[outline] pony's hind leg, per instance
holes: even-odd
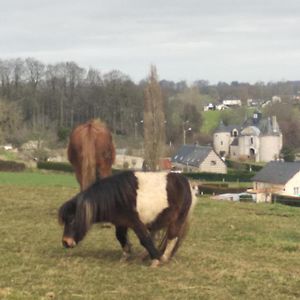
[[[127,261],[129,258],[131,254],[131,245],[128,240],[127,234],[128,228],[126,227],[120,226],[116,226],[116,236],[121,245],[121,246],[123,250],[123,254],[121,260],[122,261]]]
[[[170,223],[167,229],[167,237],[165,246],[163,254],[160,260],[163,262],[167,262],[172,256],[179,240],[180,231],[182,226],[177,222],[174,222]]]

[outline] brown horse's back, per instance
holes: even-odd
[[[97,176],[104,177],[111,175],[111,169],[115,159],[115,148],[112,139],[111,133],[103,123],[97,120],[92,120],[75,128],[71,134],[68,149],[68,158],[75,170],[77,179],[82,190],[84,190],[89,186],[96,181]]]

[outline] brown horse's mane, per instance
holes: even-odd
[[[112,136],[109,130],[104,123],[97,119],[93,119],[76,127],[71,134],[68,149],[68,157],[75,170],[77,179],[80,185],[82,191],[96,181],[97,177],[101,178],[111,175],[111,169],[115,159],[115,148],[112,140]]]

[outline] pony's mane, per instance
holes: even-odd
[[[128,172],[123,172],[116,175],[98,180],[86,190],[80,193],[70,200],[63,204],[59,211],[59,219],[63,224],[67,217],[74,213],[76,228],[76,237],[77,241],[81,241],[94,222],[111,221],[114,214],[118,211],[122,212],[128,209],[130,210],[135,203],[130,203],[130,199],[136,199],[136,192],[138,184],[137,179],[132,171],[126,171]]]
[[[60,208],[58,212],[58,220],[61,225],[65,224],[69,216],[70,216],[73,214],[75,217],[76,209],[77,197],[73,197],[73,198],[64,203]]]
[[[82,201],[85,202],[90,203],[92,206],[97,207],[98,213],[98,218],[103,219],[110,218],[113,211],[120,209],[125,209],[131,205],[132,207],[132,203],[128,203],[128,199],[135,199],[136,195],[136,191],[138,187],[137,179],[132,171],[125,171],[109,177],[98,180],[89,188],[84,192],[82,193],[83,199]]]

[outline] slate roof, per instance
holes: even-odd
[[[219,125],[215,131],[215,133],[227,132],[230,133],[235,129],[240,130],[241,128],[241,126],[237,125],[227,125],[227,126],[222,122],[221,121]]]
[[[184,145],[179,148],[179,149],[175,155],[171,158],[171,161],[174,162],[186,165],[197,167],[201,166],[200,165],[205,159],[211,151],[213,151],[212,147],[208,146],[190,145]]]
[[[279,135],[281,132],[279,127],[278,129],[278,124],[274,124],[272,123],[272,119],[269,117],[270,118],[260,119],[257,120],[253,118],[249,118],[245,123],[244,121],[243,128],[245,128],[251,126],[257,127],[259,129],[260,133],[260,134],[267,135]],[[275,132],[273,126],[277,126],[277,130]]]
[[[255,112],[260,115],[257,119],[252,117],[245,120],[242,126],[238,125],[227,125],[227,126],[221,121],[219,125],[215,131],[215,133],[219,133],[226,132],[231,133],[235,128],[239,131],[245,130],[249,127],[257,128],[258,129],[258,133],[254,135],[261,135],[259,134],[268,135],[280,135],[281,133],[280,129],[277,124],[273,124],[272,118],[268,118],[262,119],[261,117],[261,113]],[[276,128],[275,132],[274,130],[274,125]]]
[[[277,184],[286,184],[296,173],[300,172],[300,162],[289,162],[271,161],[252,178],[252,181],[263,182]]]

